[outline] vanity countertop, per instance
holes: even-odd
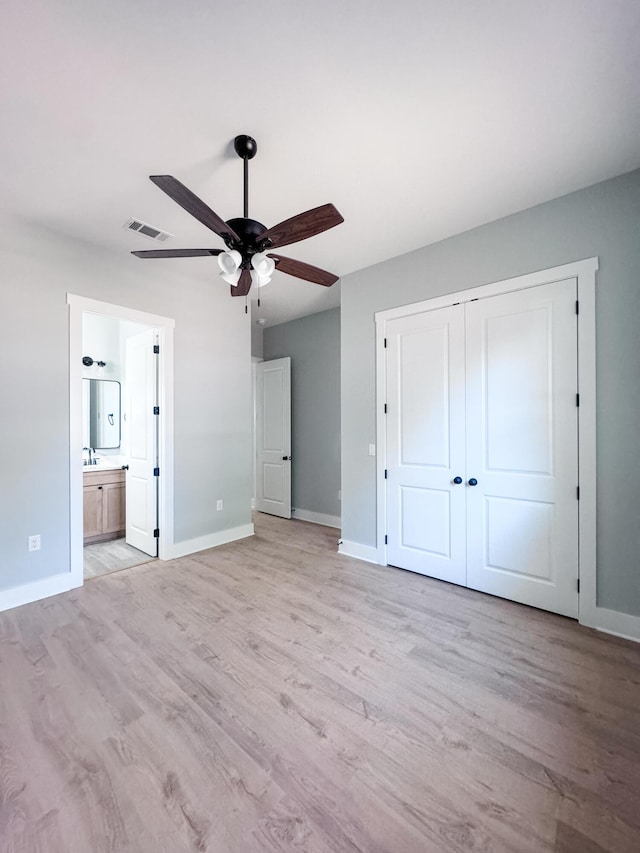
[[[123,463],[120,461],[112,461],[104,459],[106,460],[100,460],[97,464],[91,465],[83,465],[83,473],[93,473],[103,471],[110,471],[122,469]]]

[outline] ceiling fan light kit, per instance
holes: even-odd
[[[251,261],[252,268],[251,275],[253,284],[257,287],[261,287],[269,283],[275,269],[275,261],[265,253],[257,252],[252,256]]]
[[[242,261],[242,255],[236,250],[229,251],[220,253],[217,258],[220,269],[220,276],[228,283],[232,286],[237,286],[241,273],[240,268]]]
[[[343,218],[332,204],[326,204],[299,214],[270,228],[248,217],[248,162],[257,154],[257,145],[254,139],[246,134],[234,138],[234,150],[244,161],[243,216],[225,221],[177,179],[169,175],[152,175],[149,179],[184,209],[221,238],[228,249],[180,249],[137,251],[131,253],[140,258],[190,257],[217,256],[220,275],[230,286],[232,296],[247,296],[252,286],[259,288],[268,283],[276,269],[289,275],[324,286],[330,286],[338,280],[338,276],[304,262],[274,254],[270,250],[312,237],[343,222]]]

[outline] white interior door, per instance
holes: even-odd
[[[387,559],[390,564],[463,585],[466,581],[465,487],[465,449],[464,306],[454,306],[390,321],[387,327]]]
[[[577,354],[576,279],[570,279],[387,322],[387,563],[568,616],[578,616],[578,513]]]
[[[467,485],[474,477],[477,486],[464,485],[467,498],[467,586],[569,616],[578,617],[578,561],[577,354],[576,279],[571,279],[466,304],[467,462]]]
[[[126,475],[126,543],[152,556],[157,556],[157,538],[153,535],[157,524],[157,478],[153,475],[157,462],[157,418],[154,414],[154,407],[157,403],[157,355],[153,353],[158,334],[152,328],[126,339],[125,351],[126,411],[126,427],[128,450],[128,469]]]
[[[259,511],[291,519],[291,359],[288,357],[256,364],[256,454],[256,507]]]

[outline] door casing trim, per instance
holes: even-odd
[[[595,344],[595,292],[598,257],[593,257],[563,265],[389,309],[375,313],[376,333],[376,426],[377,456],[376,477],[377,499],[376,547],[377,563],[387,565],[387,549],[385,543],[387,505],[384,473],[387,466],[386,449],[387,439],[384,409],[387,382],[385,349],[386,325],[389,321],[470,301],[521,290],[576,277],[579,306],[578,321],[578,389],[580,396],[580,405],[578,413],[578,468],[580,490],[578,555],[580,583],[579,596],[579,622],[585,626],[598,627],[596,564],[596,367]]]
[[[70,561],[71,589],[83,585],[83,543],[82,468],[80,464],[82,441],[82,313],[92,313],[158,328],[160,351],[158,389],[160,413],[158,444],[159,467],[162,474],[159,479],[158,512],[160,535],[158,553],[159,559],[170,559],[174,548],[174,333],[175,323],[173,319],[68,293],[67,302],[69,306],[69,372],[70,440],[69,498],[70,508]]]

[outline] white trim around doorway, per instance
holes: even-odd
[[[375,313],[376,331],[376,419],[378,452],[377,459],[377,541],[375,550],[378,564],[387,565],[385,538],[386,516],[386,494],[384,473],[386,466],[386,421],[384,413],[387,380],[385,352],[386,324],[390,320],[447,307],[454,304],[520,290],[576,277],[579,307],[578,322],[578,388],[580,395],[578,446],[580,498],[579,505],[579,562],[580,580],[579,603],[579,622],[586,626],[612,631],[600,623],[606,621],[600,618],[596,595],[596,405],[595,334],[595,289],[598,258],[594,257],[521,276],[382,311]],[[628,631],[620,630],[620,634],[631,636]]]
[[[161,473],[159,480],[158,513],[160,534],[158,555],[160,559],[171,559],[174,555],[174,370],[174,333],[175,323],[173,319],[68,293],[67,300],[69,307],[69,389],[70,411],[70,571],[71,585],[66,574],[58,577],[66,578],[68,584],[47,594],[52,594],[81,586],[83,582],[83,539],[82,468],[80,464],[82,441],[82,320],[84,312],[101,315],[154,327],[159,332],[159,398],[160,414],[158,445],[159,466]]]

